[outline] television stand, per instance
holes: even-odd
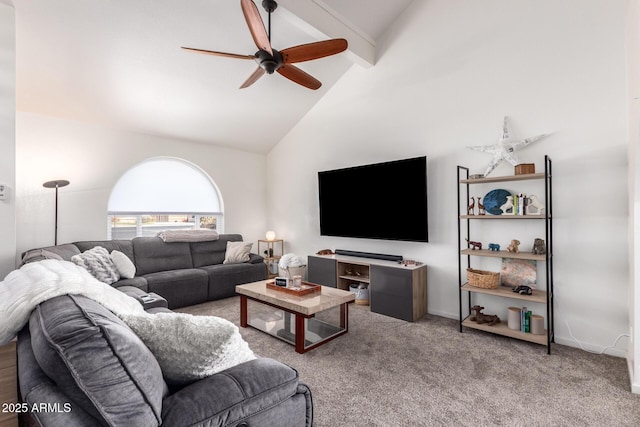
[[[427,313],[427,264],[413,265],[406,265],[393,261],[355,257],[337,254],[335,255],[309,255],[307,265],[308,281],[319,284],[349,291],[349,285],[357,283],[369,283],[370,311],[408,321],[416,321]]]

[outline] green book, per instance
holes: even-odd
[[[525,314],[525,321],[524,332],[529,333],[530,333],[530,321],[532,312],[530,311],[526,311]]]

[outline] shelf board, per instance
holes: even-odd
[[[473,179],[461,179],[459,183],[468,184],[494,183],[496,182],[519,181],[528,180],[545,179],[545,173],[535,173],[533,174],[528,174],[516,175],[504,176],[492,177]]]
[[[491,289],[475,287],[465,283],[461,288],[464,291],[479,293],[502,297],[506,298],[515,299],[539,303],[547,303],[547,295],[545,291],[533,290],[532,295],[523,295],[513,292],[509,286],[499,286],[495,289]]]
[[[524,252],[514,253],[506,251],[494,251],[482,249],[483,250],[464,249],[460,251],[462,255],[468,255],[484,257],[506,258],[517,259],[544,261],[546,260],[546,254],[534,254],[530,252]]]
[[[489,214],[485,215],[460,215],[460,219],[508,219],[530,220],[533,219],[544,219],[547,217],[544,215],[536,215],[532,214],[526,215],[507,215],[509,214],[501,215],[494,215]]]
[[[518,339],[542,345],[547,346],[547,331],[542,335],[536,335],[529,333],[525,333],[515,330],[509,329],[506,323],[506,319],[500,323],[489,327],[487,324],[478,324],[472,321],[468,317],[462,322],[463,326],[496,334]]]
[[[366,283],[370,283],[370,277],[368,276],[364,276],[346,275],[340,275],[339,278],[354,281]]]

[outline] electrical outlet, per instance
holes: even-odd
[[[4,200],[6,199],[6,195],[7,189],[6,185],[2,184],[0,184],[0,200]]]

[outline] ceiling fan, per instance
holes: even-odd
[[[244,55],[207,50],[184,47],[182,49],[204,54],[240,59],[251,59],[256,61],[259,66],[240,88],[245,88],[250,86],[266,73],[271,74],[275,71],[292,81],[313,90],[319,89],[321,82],[292,64],[307,61],[337,54],[347,49],[349,43],[344,39],[334,39],[300,45],[288,48],[281,51],[272,48],[270,41],[271,31],[271,14],[277,7],[277,2],[273,0],[263,0],[262,5],[268,13],[268,21],[269,33],[266,29],[255,4],[252,0],[241,0],[241,6],[252,37],[259,50],[254,55]]]

